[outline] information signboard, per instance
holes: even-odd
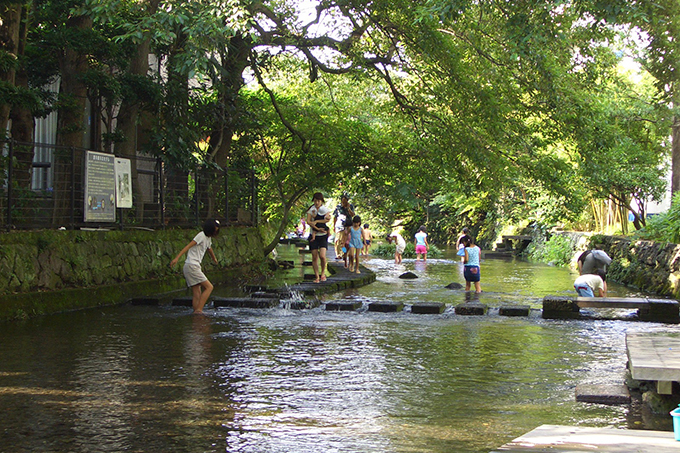
[[[132,208],[133,204],[131,170],[131,163],[130,159],[119,158],[115,158],[116,191],[116,207],[121,208]]]
[[[85,174],[84,213],[84,221],[89,222],[115,222],[115,195],[116,187],[115,178],[114,155],[90,151],[86,152]]]

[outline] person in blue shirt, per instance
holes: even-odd
[[[474,244],[474,239],[468,235],[464,240],[464,277],[466,281],[466,286],[465,290],[468,291],[471,289],[471,283],[474,283],[476,293],[481,293],[481,285],[480,262],[481,250],[478,246]]]

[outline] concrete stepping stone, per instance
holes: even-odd
[[[395,302],[387,301],[385,302],[373,302],[369,303],[368,307],[368,311],[377,312],[402,312],[404,305],[402,302]]]
[[[576,401],[581,402],[604,404],[610,405],[627,404],[631,403],[631,398],[629,390],[626,385],[602,385],[584,384],[576,386]]]
[[[157,306],[160,304],[160,300],[158,298],[146,297],[142,297],[138,298],[133,298],[129,301],[131,305],[136,306]]]
[[[363,304],[361,301],[334,301],[332,302],[327,302],[325,305],[325,311],[355,311],[361,308]]]
[[[176,306],[193,307],[192,302],[192,297],[179,297],[173,299],[171,304],[172,306]]]
[[[224,308],[228,307],[235,308],[271,308],[279,306],[279,300],[271,298],[254,298],[250,297],[238,298],[213,298],[213,303],[215,308]]]
[[[477,302],[467,302],[457,305],[455,308],[455,313],[458,315],[483,315],[487,313],[488,307],[487,305]]]
[[[421,303],[414,303],[411,307],[411,312],[418,314],[440,314],[444,312],[446,307],[445,303],[435,302],[425,302]]]
[[[282,298],[282,294],[278,293],[270,292],[255,292],[250,295],[251,298],[263,298],[280,299]]]
[[[502,305],[499,309],[499,315],[504,316],[529,316],[530,310],[530,306],[526,305]]]
[[[415,279],[419,278],[415,273],[411,272],[405,272],[398,277],[401,279]]]

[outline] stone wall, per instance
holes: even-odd
[[[151,286],[159,290],[166,289],[164,285],[183,288],[182,261],[173,269],[169,265],[170,261],[194,236],[199,230],[127,231],[53,231],[15,232],[0,234],[0,319],[19,317],[98,305],[120,303],[128,291],[141,291],[146,282],[153,282]],[[210,278],[219,280],[236,277],[239,272],[247,272],[264,264],[262,237],[256,228],[230,227],[221,229],[219,237],[213,239],[213,249],[220,264],[216,267],[207,256],[204,262],[204,269]],[[91,294],[82,300],[81,294]],[[91,296],[97,292],[98,299]]]
[[[675,244],[638,240],[623,237],[564,232],[557,234],[567,235],[572,241],[576,248],[572,265],[576,267],[576,260],[584,250],[596,248],[606,251],[613,261],[608,270],[607,278],[622,284],[640,289],[650,293],[669,297],[680,300],[680,244]]]
[[[618,282],[659,295],[680,299],[680,244],[675,244],[638,240],[633,240],[626,238],[612,236],[594,235],[590,241],[590,247],[606,251],[613,260],[608,270],[608,277]]]

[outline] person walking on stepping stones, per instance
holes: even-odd
[[[471,289],[471,283],[474,283],[476,293],[481,293],[481,284],[480,263],[481,249],[474,244],[474,240],[471,236],[467,236],[464,240],[464,277],[466,281],[466,286],[465,290],[468,291]]]
[[[169,266],[174,267],[177,263],[183,254],[187,254],[183,269],[183,273],[188,287],[192,288],[192,300],[193,312],[198,314],[201,313],[213,289],[213,286],[201,269],[201,264],[206,251],[209,253],[214,263],[219,264],[211,247],[212,238],[217,236],[219,232],[220,224],[218,220],[214,219],[209,219],[204,223],[203,230],[196,235],[193,240],[188,243],[171,262]]]
[[[309,242],[309,248],[312,254],[312,265],[315,275],[315,283],[322,281],[326,281],[326,254],[328,246],[328,238],[329,228],[327,224],[331,218],[330,210],[324,205],[325,201],[322,193],[318,192],[313,195],[312,200],[313,204],[307,212],[307,222],[312,228],[316,228],[316,232],[314,240]]]

